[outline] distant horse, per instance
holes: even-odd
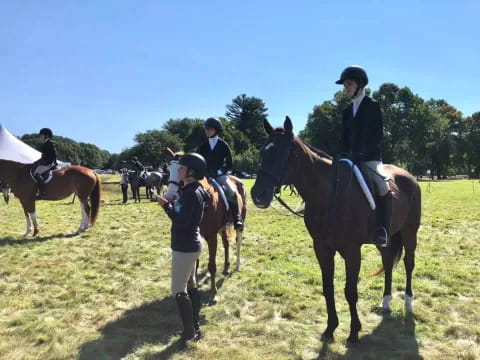
[[[162,174],[159,172],[146,172],[146,176],[144,177],[139,176],[137,172],[133,171],[128,171],[128,181],[131,185],[131,189],[135,202],[140,202],[140,187],[145,187],[145,192],[147,200],[148,199],[152,198],[152,190],[156,190],[160,194],[163,186],[162,181]]]
[[[3,194],[4,199],[7,204],[9,203],[9,199],[10,187],[9,188],[8,184],[4,183],[1,181],[0,182],[0,192],[4,193]]]
[[[321,340],[332,341],[334,331],[338,325],[334,296],[334,255],[338,251],[345,260],[346,274],[345,296],[349,305],[351,320],[348,342],[357,342],[361,326],[356,307],[358,297],[357,286],[361,260],[361,245],[374,238],[376,226],[376,217],[358,184],[352,176],[352,169],[346,163],[334,163],[327,154],[310,146],[294,136],[291,120],[287,116],[283,128],[273,129],[268,121],[264,121],[264,128],[268,135],[266,146],[261,150],[259,171],[251,195],[256,206],[266,208],[270,205],[275,189],[284,184],[293,184],[305,202],[304,222],[313,240],[314,250],[322,271],[323,288],[328,314],[328,323]],[[385,165],[384,171],[391,176],[390,188],[394,193],[390,246],[386,248],[379,248],[385,273],[385,284],[382,308],[386,311],[390,310],[392,274],[393,265],[400,259],[403,247],[405,251],[404,259],[406,274],[405,309],[410,312],[413,310],[413,296],[411,284],[418,230],[421,216],[421,195],[419,186],[414,177],[407,172],[392,165]]]
[[[60,200],[70,196],[73,192],[77,195],[81,204],[82,218],[78,232],[79,233],[83,232],[95,224],[99,212],[101,188],[101,182],[99,177],[93,170],[80,166],[70,166],[53,172],[53,176],[50,182],[45,185],[46,195],[39,200]],[[39,231],[35,209],[35,202],[37,199],[37,185],[33,180],[30,174],[32,164],[21,164],[16,162],[5,160],[0,160],[0,180],[7,183],[11,186],[12,191],[21,203],[26,217],[27,229],[24,236],[27,236],[33,229],[33,236],[37,235]]]
[[[211,281],[212,303],[216,302],[215,296],[217,292],[216,279],[216,262],[217,240],[217,234],[220,233],[222,238],[225,255],[225,259],[223,273],[226,276],[229,272],[229,241],[228,234],[230,229],[232,229],[233,218],[225,203],[221,198],[217,189],[210,180],[203,178],[200,183],[209,195],[206,212],[204,214],[200,227],[200,232],[207,242],[209,253],[208,269],[211,276]],[[171,149],[167,148],[167,155],[172,159],[168,168],[170,176],[169,183],[165,197],[171,201],[179,197],[180,185],[178,175],[178,160],[183,153],[174,153]],[[245,220],[246,214],[246,191],[244,183],[239,179],[233,176],[229,176],[229,180],[234,186],[236,190],[238,204],[243,220]],[[236,230],[236,263],[235,270],[238,271],[240,267],[240,253],[242,241],[243,230]]]

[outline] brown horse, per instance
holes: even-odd
[[[98,213],[100,204],[101,182],[98,176],[93,170],[80,166],[70,166],[53,172],[53,176],[50,182],[45,186],[46,194],[39,200],[60,200],[70,196],[73,192],[77,195],[81,203],[82,217],[78,233],[83,232],[95,223]],[[33,236],[36,236],[39,232],[35,210],[35,202],[37,198],[37,186],[30,175],[31,164],[21,164],[16,162],[5,160],[0,160],[0,180],[8,183],[11,187],[12,191],[20,201],[25,213],[27,225],[26,236],[33,230]]]
[[[356,343],[361,326],[356,307],[358,296],[357,287],[361,258],[361,245],[373,238],[376,226],[376,214],[371,209],[360,187],[353,176],[351,167],[343,163],[334,163],[327,154],[308,145],[298,138],[294,137],[291,120],[287,116],[283,128],[273,129],[268,121],[264,121],[264,128],[268,135],[266,146],[261,151],[261,163],[258,175],[251,193],[255,205],[264,209],[270,205],[274,192],[282,184],[293,184],[305,202],[304,222],[313,240],[314,250],[322,271],[323,291],[328,313],[328,323],[321,340],[331,341],[338,322],[334,298],[334,255],[338,251],[345,261],[346,275],[345,295],[349,306],[351,317],[350,333],[347,341]],[[415,179],[407,172],[392,165],[385,165],[385,171],[391,176],[390,187],[394,194],[391,230],[391,246],[380,249],[385,277],[385,284],[382,308],[388,312],[391,297],[392,268],[399,259],[404,247],[405,251],[406,286],[405,305],[406,311],[412,311],[413,297],[411,283],[420,217],[421,199],[420,189]]]
[[[216,303],[215,296],[217,292],[216,279],[216,263],[217,241],[217,234],[220,233],[223,243],[225,255],[223,274],[228,276],[230,263],[229,260],[229,238],[228,234],[232,227],[233,218],[228,210],[217,189],[210,180],[203,178],[200,183],[209,195],[206,212],[205,212],[200,225],[200,232],[207,242],[209,253],[208,269],[211,276],[211,282],[212,302]],[[182,152],[176,153],[167,148],[167,154],[172,159],[168,168],[170,176],[167,191],[164,197],[171,201],[179,197],[178,193],[180,186],[178,176],[178,160],[183,154]],[[235,185],[237,196],[238,205],[244,221],[246,216],[246,191],[244,183],[239,179],[233,176],[229,176],[229,180]],[[236,262],[235,271],[238,271],[240,267],[240,254],[243,232],[243,230],[236,230]]]

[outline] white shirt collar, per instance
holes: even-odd
[[[215,147],[218,141],[218,136],[213,136],[215,137],[212,137],[208,139],[209,141],[210,147],[212,151]]]
[[[352,99],[353,107],[353,116],[355,116],[360,105],[365,96],[365,91],[363,88],[361,92],[356,98]]]

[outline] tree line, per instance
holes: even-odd
[[[375,92],[368,88],[366,92],[379,102],[382,110],[384,122],[384,138],[381,146],[385,163],[392,163],[405,168],[416,175],[429,175],[433,177],[443,178],[449,175],[462,174],[478,178],[480,174],[480,111],[465,118],[461,112],[444,100],[425,100],[406,87],[401,88],[392,83],[384,83]],[[79,164],[92,168],[105,168],[118,169],[125,166],[124,161],[130,160],[136,155],[143,164],[158,167],[166,161],[165,150],[167,146],[176,151],[193,151],[206,140],[203,128],[204,119],[196,118],[169,119],[161,129],[154,129],[134,135],[134,145],[117,154],[112,154],[91,144],[78,143],[71,139],[59,136],[55,137],[60,158],[73,164]],[[265,141],[262,121],[268,117],[267,108],[262,99],[242,94],[233,99],[226,107],[225,115],[219,117],[223,125],[222,137],[230,144],[234,157],[234,166],[237,171],[256,172],[258,165],[258,154]],[[343,109],[349,104],[350,100],[344,92],[340,91],[334,94],[333,98],[313,107],[304,129],[299,133],[299,137],[311,144],[335,156],[340,153],[341,121]],[[36,134],[24,135],[21,139],[34,147],[39,148],[40,140]]]

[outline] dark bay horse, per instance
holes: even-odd
[[[315,149],[294,136],[291,120],[287,117],[282,128],[273,129],[268,121],[264,121],[264,128],[268,135],[266,145],[261,151],[261,165],[251,195],[255,205],[261,208],[267,208],[271,202],[275,190],[283,184],[293,184],[305,202],[304,222],[313,240],[314,250],[322,271],[323,291],[328,313],[328,323],[321,340],[331,341],[338,322],[334,298],[334,256],[337,251],[345,259],[346,277],[345,295],[349,306],[351,317],[350,333],[347,341],[356,343],[361,326],[356,307],[358,298],[357,287],[361,258],[361,246],[374,236],[376,225],[376,217],[352,174],[352,168],[342,163],[333,163],[330,156],[320,150]],[[385,277],[384,294],[382,308],[388,312],[391,298],[392,268],[401,256],[403,247],[405,251],[404,261],[406,272],[405,309],[410,312],[413,310],[413,296],[411,284],[418,230],[421,216],[421,193],[415,178],[406,171],[392,165],[386,165],[385,170],[391,177],[389,185],[394,194],[391,230],[391,246],[380,249]]]
[[[46,195],[39,200],[60,200],[70,196],[73,192],[77,195],[81,204],[82,218],[78,231],[79,234],[95,224],[99,210],[101,190],[101,182],[99,177],[93,170],[80,166],[70,166],[56,171],[53,174],[52,180],[45,186]],[[33,230],[33,236],[37,235],[39,231],[35,209],[37,186],[30,175],[31,164],[21,164],[16,162],[5,160],[0,160],[0,180],[7,183],[11,186],[12,191],[21,203],[26,217],[27,227],[25,237]]]
[[[233,218],[228,210],[217,189],[210,180],[203,178],[200,182],[209,195],[206,212],[205,212],[200,225],[200,233],[205,239],[208,245],[209,256],[208,269],[211,276],[211,282],[212,302],[216,303],[215,296],[217,292],[216,279],[216,263],[217,241],[217,234],[220,233],[223,243],[225,255],[225,259],[223,273],[226,276],[229,272],[229,232],[233,230]],[[174,153],[171,149],[167,149],[167,155],[172,159],[168,168],[169,172],[169,182],[165,198],[171,201],[179,197],[180,183],[179,185],[178,170],[179,167],[178,160],[184,153]],[[245,220],[247,207],[246,204],[246,191],[244,183],[239,179],[233,176],[229,176],[229,181],[231,181],[237,193],[237,198],[238,204],[243,220]],[[236,262],[235,271],[238,271],[240,267],[240,253],[243,234],[243,230],[235,230],[236,234]]]

